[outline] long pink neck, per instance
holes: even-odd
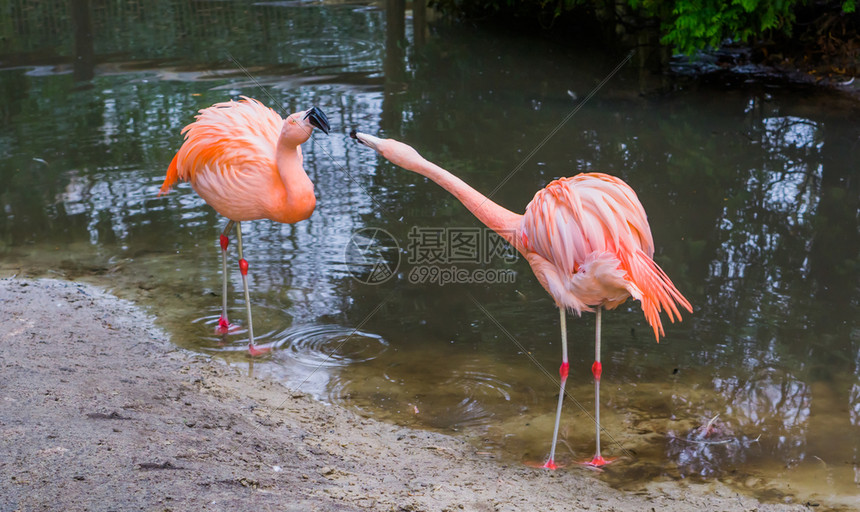
[[[484,224],[493,230],[519,250],[522,251],[520,237],[516,236],[521,224],[522,216],[511,211],[497,204],[448,171],[422,158],[406,169],[420,174],[432,180],[452,194]]]
[[[285,195],[278,208],[278,221],[292,223],[308,218],[315,207],[315,200],[313,184],[303,168],[303,160],[301,147],[285,141],[282,136],[277,147],[276,162],[283,186]]]

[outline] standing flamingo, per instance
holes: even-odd
[[[550,454],[543,468],[556,469],[555,454],[566,380],[569,372],[567,348],[566,309],[580,315],[583,311],[596,312],[595,359],[592,368],[595,386],[596,453],[586,464],[599,467],[611,462],[601,456],[600,443],[599,388],[602,369],[600,358],[601,309],[614,309],[631,296],[640,301],[647,321],[653,329],[657,342],[664,333],[659,313],[664,308],[671,321],[681,318],[676,303],[692,313],[692,307],[653,260],[654,246],[646,215],[634,191],[620,179],[602,173],[588,173],[556,180],[535,194],[524,215],[516,214],[496,204],[447,171],[423,158],[412,147],[392,139],[384,140],[367,134],[352,132],[351,136],[379,153],[394,164],[429,178],[454,195],[482,222],[512,244],[527,260],[540,283],[556,302],[560,312],[562,359],[560,370],[560,389]]]
[[[242,276],[248,324],[250,355],[259,355],[268,351],[256,346],[254,338],[247,276],[249,265],[243,254],[240,222],[266,218],[279,223],[294,223],[311,217],[316,202],[313,185],[303,168],[301,145],[309,139],[315,126],[328,135],[329,124],[325,114],[316,107],[289,115],[285,121],[273,110],[254,99],[244,97],[239,101],[221,102],[200,111],[195,121],[183,128],[184,142],[170,164],[159,195],[166,194],[178,180],[190,181],[193,189],[220,214],[228,218],[228,222],[220,237],[223,267],[222,311],[218,331],[225,334],[231,327],[227,315],[227,259],[228,235],[235,224],[236,230],[240,272]]]

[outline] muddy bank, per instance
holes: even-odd
[[[0,498],[0,510],[378,510],[557,511],[566,510],[805,510],[802,506],[761,504],[719,485],[689,486],[664,481],[628,494],[609,487],[588,469],[568,468],[553,472],[482,460],[466,442],[439,434],[410,430],[359,417],[350,411],[316,402],[277,383],[252,379],[221,363],[174,348],[161,330],[140,309],[88,285],[67,281],[4,279],[0,281]]]

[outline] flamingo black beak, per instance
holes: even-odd
[[[304,119],[308,119],[311,125],[321,130],[326,134],[329,134],[330,126],[327,117],[321,110],[314,106],[306,112]]]
[[[379,147],[378,143],[382,140],[373,136],[352,130],[349,135],[350,137],[354,139],[359,143],[366,146],[379,152]]]

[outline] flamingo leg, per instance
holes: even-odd
[[[602,368],[600,355],[601,349],[601,322],[602,306],[597,306],[596,311],[595,346],[595,361],[592,366],[592,372],[594,377],[595,387],[595,417],[594,415],[596,430],[596,452],[592,460],[585,464],[596,467],[600,467],[612,462],[613,458],[608,460],[601,456],[600,439],[601,428],[600,423],[600,383]]]
[[[254,339],[252,317],[249,289],[247,276],[249,265],[243,256],[243,251],[241,229],[241,223],[237,221],[236,225],[237,243],[239,258],[239,265],[242,276],[245,302],[248,323],[249,341],[249,351],[252,356],[260,355],[268,352],[270,349],[257,347]]]
[[[561,335],[562,349],[562,363],[559,370],[560,376],[560,388],[554,428],[550,454],[549,458],[543,467],[549,469],[555,469],[558,467],[554,460],[556,448],[564,396],[566,382],[569,371],[569,367],[567,347],[567,342],[566,319],[565,308],[559,308],[560,314]]]
[[[220,236],[220,244],[222,252],[222,274],[223,278],[222,295],[222,313],[218,323],[217,331],[222,334],[228,334],[230,327],[227,311],[228,277],[227,256],[227,248],[229,244],[229,240],[228,236],[235,223],[230,219]]]

